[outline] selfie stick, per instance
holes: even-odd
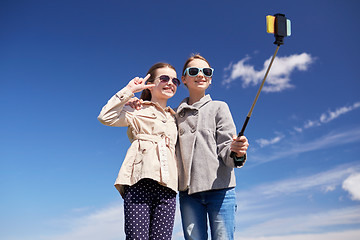
[[[285,14],[276,14],[273,16],[266,16],[267,24],[267,33],[274,33],[275,39],[276,39],[274,43],[277,47],[268,67],[263,80],[258,91],[253,103],[247,116],[241,130],[238,135],[238,137],[243,136],[247,125],[252,114],[254,108],[259,96],[262,89],[271,67],[279,49],[280,45],[284,44],[283,40],[285,36],[291,36],[291,25],[290,20],[286,19]],[[237,160],[235,152],[231,152],[231,156],[234,160],[236,166],[243,166],[243,160]]]

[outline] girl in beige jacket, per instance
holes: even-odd
[[[131,143],[116,180],[115,186],[124,199],[125,231],[127,239],[171,239],[174,222],[174,218],[176,206],[176,193],[178,186],[178,177],[175,154],[175,147],[177,136],[177,129],[174,117],[175,112],[171,108],[166,106],[167,100],[175,94],[180,83],[174,67],[166,63],[157,63],[150,68],[145,78],[136,77],[129,82],[127,86],[115,94],[102,109],[98,118],[100,122],[107,126],[128,127],[128,135]],[[141,109],[134,109],[124,104],[136,93],[142,90],[141,99],[143,100]]]

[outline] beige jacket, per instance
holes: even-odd
[[[97,119],[106,126],[128,127],[128,136],[132,144],[128,150],[114,185],[121,194],[123,195],[124,185],[132,185],[144,178],[149,178],[157,181],[161,184],[177,192],[178,184],[178,179],[177,166],[175,154],[175,146],[177,138],[177,129],[174,116],[175,112],[169,107],[164,109],[156,103],[144,101],[142,108],[139,110],[134,109],[129,106],[123,106],[134,94],[126,88],[124,88],[114,95],[102,109]]]

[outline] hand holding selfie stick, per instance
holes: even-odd
[[[276,14],[273,16],[270,15],[266,17],[267,23],[267,33],[274,33],[275,39],[276,39],[274,43],[277,47],[268,67],[263,80],[258,91],[253,103],[243,125],[241,130],[238,135],[238,137],[243,136],[247,125],[252,114],[254,108],[257,101],[266,79],[269,73],[271,67],[276,56],[280,46],[284,43],[283,40],[285,36],[291,36],[291,25],[290,20],[286,19],[285,14]],[[231,152],[230,156],[234,159],[235,166],[243,166],[243,159],[237,158],[235,152]]]

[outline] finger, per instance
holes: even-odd
[[[139,99],[136,103],[136,109],[138,109],[138,110],[142,108],[142,101],[143,103],[142,98],[140,101]]]
[[[241,136],[240,139],[242,139],[244,141],[248,141],[246,137],[245,136]]]
[[[156,84],[146,84],[148,85],[144,85],[144,89],[150,89],[156,86],[154,85]]]
[[[230,147],[231,151],[237,152],[238,153],[239,152],[243,152],[244,154],[247,150],[247,148],[246,147],[242,147],[232,146]]]
[[[144,79],[145,82],[150,78],[151,74],[147,74]]]
[[[134,97],[130,99],[125,105],[129,105],[130,107],[135,108],[136,104],[135,106],[135,103],[140,100],[136,97]]]
[[[241,140],[245,137],[243,136],[232,135],[234,136],[232,137],[234,141],[241,142],[239,141],[243,142],[243,140]]]
[[[134,80],[134,82],[136,85],[141,84],[141,81],[138,81],[141,79],[139,77],[135,77]]]
[[[236,152],[245,152],[249,149],[247,148],[249,147],[245,146],[231,145],[230,148],[231,149]]]
[[[141,107],[139,103],[137,101],[135,104],[135,109],[139,110]]]
[[[235,149],[231,148],[229,149],[237,155],[237,157],[239,157],[244,156],[246,153],[246,151]]]
[[[242,136],[238,137],[234,140],[238,142],[243,142],[243,143],[247,142],[247,138],[245,136]]]
[[[124,105],[127,105],[131,107],[131,108],[135,108],[135,106],[133,102],[129,101]]]
[[[235,142],[232,142],[231,146],[230,144],[231,148],[232,148],[236,150],[240,150],[245,151],[247,150],[249,145],[247,143],[239,142],[233,141]]]

